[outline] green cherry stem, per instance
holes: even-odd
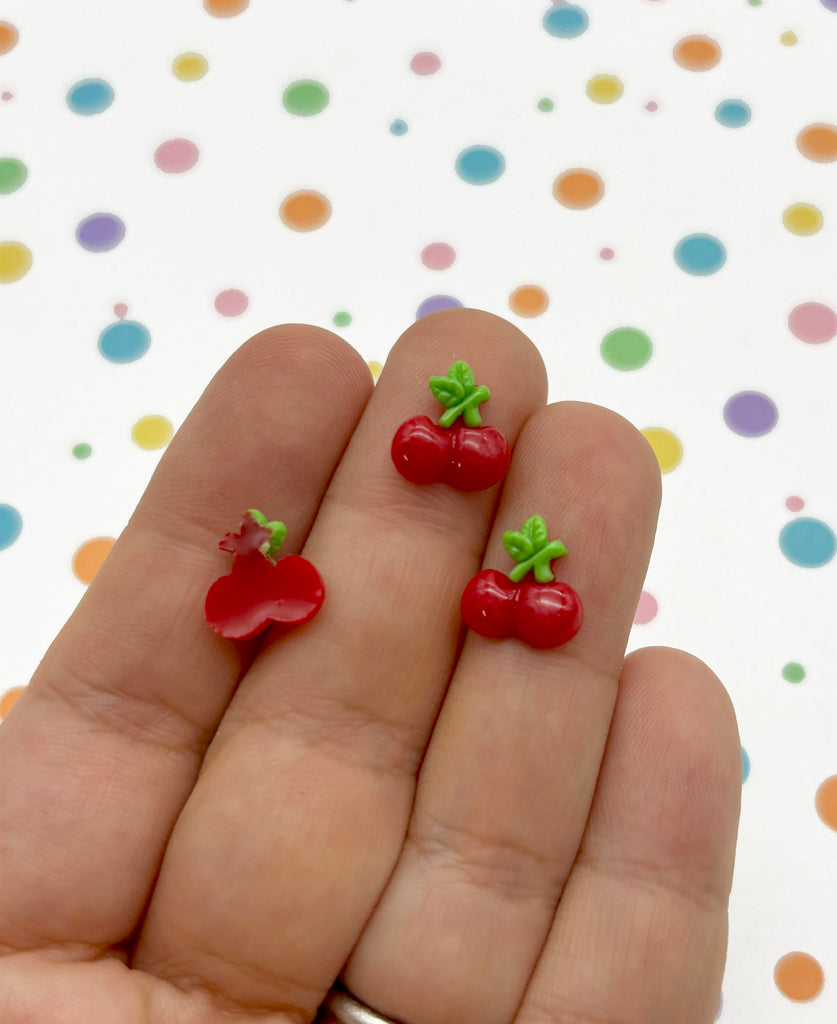
[[[484,384],[472,389],[461,401],[449,408],[443,413],[438,422],[441,427],[450,427],[461,414],[466,425],[470,427],[481,427],[481,417],[478,410],[478,406],[490,398],[490,391]]]
[[[268,521],[266,516],[258,510],[250,509],[247,514],[260,526],[270,531],[270,538],[264,541],[259,549],[271,562],[275,562],[275,556],[285,539],[287,532],[285,524],[279,521]]]
[[[546,583],[554,580],[554,575],[550,567],[550,562],[567,554],[567,548],[559,539],[550,542],[526,560],[519,563],[509,572],[509,578],[514,582],[520,582],[530,570],[534,570],[534,575],[537,582]]]

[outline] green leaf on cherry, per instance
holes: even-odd
[[[529,539],[525,536],[523,532],[509,531],[503,534],[503,543],[510,556],[518,562],[522,562],[531,557],[534,553],[534,549]]]
[[[430,388],[435,398],[448,409],[463,400],[465,396],[465,390],[459,381],[451,379],[447,377],[431,377],[429,383]]]
[[[508,531],[503,536],[504,546],[517,563],[508,575],[513,582],[520,582],[532,570],[538,583],[546,583],[555,580],[550,565],[551,561],[567,554],[567,549],[561,540],[549,541],[546,523],[541,516],[531,516],[524,524],[520,532]]]
[[[546,524],[542,517],[535,515],[526,520],[521,531],[531,544],[532,553],[537,552],[548,544],[548,534]]]
[[[463,389],[463,393],[466,394],[475,387],[475,380],[474,375],[470,367],[466,362],[460,360],[453,363],[448,372],[448,378],[457,381]]]

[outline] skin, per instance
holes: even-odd
[[[338,974],[362,1001],[408,1024],[699,1024],[713,1021],[722,977],[740,790],[740,750],[734,712],[722,684],[702,662],[681,651],[656,647],[623,655],[651,551],[660,497],[660,474],[652,451],[634,427],[613,412],[580,402],[546,405],[546,375],[536,347],[514,326],[485,312],[454,309],[421,318],[396,343],[376,389],[359,355],[332,333],[300,324],[270,328],[244,344],[217,374],[167,450],[131,520],[0,732],[0,1021],[9,1024],[291,1024],[311,1020]],[[474,494],[406,483],[392,467],[388,445],[406,411],[433,412],[426,380],[456,358],[466,358],[492,388],[490,417],[515,447],[505,487]],[[500,537],[536,511],[570,550],[554,567],[582,596],[586,620],[577,638],[552,652],[461,633],[457,603],[467,581],[482,567],[510,568]],[[304,553],[326,581],[326,601],[315,619],[280,640],[271,634],[236,645],[214,634],[203,619],[203,595],[231,563],[217,542],[253,506],[288,524],[284,553]]]

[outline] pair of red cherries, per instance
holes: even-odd
[[[568,552],[560,540],[549,541],[545,521],[539,516],[530,516],[519,531],[505,532],[502,543],[516,564],[508,576],[493,569],[482,570],[468,582],[461,599],[461,614],[466,625],[478,634],[491,639],[518,638],[538,650],[558,647],[574,637],[582,624],[583,611],[578,595],[567,583],[555,580],[550,563]],[[282,634],[312,619],[323,603],[325,591],[319,572],[306,558],[294,554],[275,558],[287,532],[283,523],[269,520],[258,510],[249,510],[239,533],[228,533],[218,546],[235,555],[231,574],[219,578],[208,591],[205,604],[206,619],[214,630],[227,638],[240,640],[256,636],[272,625]],[[456,361],[445,376],[430,378],[429,388],[445,409],[437,425],[427,416],[412,417],[400,426],[392,441],[391,455],[397,471],[411,483],[425,485],[440,482],[465,492],[487,489],[502,481],[508,470],[511,455],[508,442],[498,428],[482,425],[479,406],[491,397],[488,387],[475,385],[474,375],[466,362]],[[526,579],[531,570],[535,582]]]

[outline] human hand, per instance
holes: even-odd
[[[727,907],[739,806],[740,754],[734,714],[723,686],[699,660],[663,647],[623,654],[654,538],[660,476],[652,451],[631,424],[600,407],[570,402],[545,407],[546,374],[536,349],[515,327],[484,312],[453,310],[419,319],[394,347],[374,394],[367,366],[330,332],[294,324],[262,332],[231,356],[171,443],[130,522],[0,731],[0,1020],[5,1024],[282,1024],[311,1020],[338,974],[357,999],[408,1024],[701,1024],[714,1020],[725,956]],[[582,596],[585,623],[570,644],[548,652],[468,634],[461,647],[460,594],[481,565],[509,569],[500,537],[537,511],[570,551],[555,567]],[[212,633],[202,615],[206,590],[230,566],[217,541],[253,506],[288,525],[283,554],[301,550],[325,579],[326,600],[316,618],[289,634],[235,644]],[[462,358],[493,391],[485,416],[516,445],[502,496],[407,484],[391,465],[389,442],[402,419],[428,409],[427,378]]]

